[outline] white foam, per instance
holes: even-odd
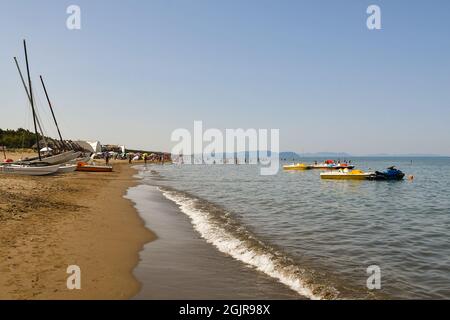
[[[258,252],[262,250],[253,250],[246,242],[239,239],[225,229],[212,221],[209,213],[195,207],[196,199],[181,195],[173,191],[161,190],[164,196],[178,205],[183,213],[190,217],[194,227],[207,242],[212,244],[220,251],[231,256],[235,259],[245,263],[254,267],[258,270],[276,279],[301,295],[311,299],[323,299],[319,295],[315,294],[305,283],[295,271],[300,269],[294,265],[288,266],[277,266],[275,254],[268,252],[266,253]]]

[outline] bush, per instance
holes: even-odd
[[[15,130],[9,130],[11,129],[4,130],[0,129],[0,146],[4,146],[7,148],[31,148],[35,144],[36,140],[35,134],[29,131],[22,128]]]

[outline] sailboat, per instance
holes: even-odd
[[[26,165],[10,164],[0,165],[0,173],[9,174],[25,175],[36,176],[40,176],[53,174],[58,171],[60,167],[59,165],[47,166],[32,166]]]
[[[30,103],[33,114],[33,119],[36,138],[36,144],[38,153],[37,157],[22,159],[13,163],[17,165],[42,166],[47,166],[67,163],[83,156],[82,152],[69,149],[71,148],[70,143],[68,144],[63,140],[52,106],[43,78],[40,75],[40,80],[45,93],[46,98],[55,124],[57,129],[60,141],[58,143],[62,147],[59,154],[50,154],[44,157],[41,153],[39,134],[37,129],[39,129],[47,149],[48,147],[36,110],[34,103],[33,93],[29,67],[26,40],[23,41],[28,81],[28,87],[27,87],[16,57],[13,57],[26,94]]]
[[[63,164],[70,161],[74,160],[80,157],[81,156],[81,152],[76,152],[72,150],[70,150],[59,154],[45,157],[41,157],[40,160],[38,157],[27,159],[23,159],[19,161],[15,162],[15,164],[30,165],[48,165]]]
[[[64,148],[63,152],[55,155],[41,156],[41,150],[38,130],[38,126],[47,148],[48,151],[48,146],[44,136],[41,124],[38,118],[34,103],[32,85],[29,66],[27,49],[25,40],[23,40],[28,84],[28,88],[27,86],[15,56],[14,59],[17,68],[32,110],[33,120],[38,156],[34,158],[23,159],[12,163],[8,163],[0,165],[0,173],[12,173],[28,175],[44,175],[54,173],[58,171],[63,172],[72,170],[76,170],[72,166],[68,167],[65,166],[61,168],[59,164],[63,164],[82,156],[82,153],[72,150],[66,150],[66,145],[61,135],[51,104],[42,76],[40,77],[49,106],[52,113],[53,119],[57,128],[61,144]]]
[[[58,168],[57,173],[70,173],[76,171],[78,166],[79,165],[75,164],[65,163],[67,164],[59,165]]]

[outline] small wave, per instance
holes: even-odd
[[[182,192],[165,187],[159,187],[164,196],[178,205],[183,213],[185,213],[191,220],[194,227],[207,242],[212,244],[220,251],[240,261],[245,263],[270,276],[276,279],[301,295],[310,299],[334,299],[338,297],[337,289],[327,286],[315,284],[310,275],[304,270],[299,267],[290,259],[273,248],[256,239],[252,234],[232,219],[229,214],[220,208],[210,203],[195,197],[185,192]]]

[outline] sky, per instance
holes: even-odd
[[[300,152],[348,152],[354,154],[390,153],[395,154],[417,153],[450,155],[450,2],[446,0],[421,1],[344,0],[340,1],[266,0],[133,0],[129,1],[79,0],[20,0],[12,1],[0,0],[0,128],[32,128],[30,109],[13,60],[17,56],[24,71],[22,40],[27,39],[31,71],[39,109],[47,134],[57,137],[38,77],[43,75],[64,138],[93,140],[135,148],[169,151],[175,143],[170,141],[171,132],[179,127],[193,131],[194,120],[202,120],[204,128],[280,129],[280,150]],[[67,7],[74,4],[81,8],[81,30],[70,30],[66,27]],[[366,8],[373,3],[381,8],[381,30],[368,30]]]

